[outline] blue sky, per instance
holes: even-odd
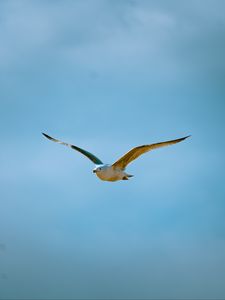
[[[224,178],[225,80],[225,2],[221,0],[169,1],[122,0],[32,1],[0,1],[0,111],[1,133],[0,177],[1,181],[0,198],[0,299],[51,299],[69,298],[122,299],[225,298],[225,195]],[[176,138],[191,134],[192,138],[180,144],[146,154],[128,167],[128,172],[135,175],[131,180],[115,183],[101,182],[92,172],[93,167],[89,161],[78,153],[50,142],[41,136],[42,131],[55,137],[82,147],[94,153],[107,163],[113,162],[133,146]]]

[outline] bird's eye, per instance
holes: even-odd
[[[98,169],[101,170],[101,168]]]

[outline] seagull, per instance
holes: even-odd
[[[93,173],[95,173],[100,180],[113,182],[120,180],[127,180],[134,175],[126,174],[125,170],[128,164],[129,164],[143,154],[149,151],[162,147],[175,144],[187,139],[190,135],[178,139],[162,142],[145,145],[138,146],[133,148],[111,165],[109,164],[105,164],[97,157],[91,153],[85,150],[74,145],[63,142],[52,137],[44,133],[42,133],[46,138],[54,142],[64,145],[73,149],[79,152],[91,160],[95,164],[95,168],[93,169]]]

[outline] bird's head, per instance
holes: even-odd
[[[108,167],[108,165],[100,165],[96,166],[93,170],[93,173],[96,173],[101,172],[107,169]]]

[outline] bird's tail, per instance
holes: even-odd
[[[126,175],[128,178],[130,177],[133,177],[135,175],[127,174]]]
[[[123,177],[123,180],[129,180],[129,178],[134,176],[135,175],[127,174]]]

